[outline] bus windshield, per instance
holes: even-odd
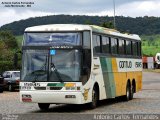
[[[76,46],[81,45],[81,34],[79,33],[25,33],[24,36],[25,36],[25,40],[23,44],[26,46],[33,45],[33,46],[37,46],[41,45],[39,46],[54,45],[69,45]]]
[[[24,52],[23,59],[25,59],[25,61],[23,61],[22,70],[22,81],[38,82],[47,81],[57,82],[74,81],[79,81],[80,79],[80,66],[81,60],[80,56],[80,51],[76,49],[72,50],[49,50],[51,51],[45,50],[24,50]]]

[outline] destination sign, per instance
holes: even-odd
[[[140,59],[130,59],[118,58],[116,59],[118,70],[119,72],[134,71],[141,71],[142,69],[142,60]]]
[[[59,49],[72,49],[74,47],[72,46],[68,46],[64,45],[64,46],[59,45],[57,46],[53,46],[49,48],[52,49],[56,49],[54,48]]]

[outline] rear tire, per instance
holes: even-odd
[[[98,103],[99,98],[98,94],[99,96],[98,91],[94,85],[94,87],[92,93],[92,102],[90,104],[90,108],[92,109],[96,108]]]
[[[131,85],[130,92],[129,100],[132,100],[133,98],[134,91],[134,87],[135,86]]]
[[[40,109],[45,111],[49,109],[50,104],[48,103],[38,103],[38,105]]]
[[[131,98],[131,89],[128,81],[126,88],[126,95],[124,96],[124,100],[127,101],[129,101]]]

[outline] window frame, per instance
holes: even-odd
[[[138,52],[141,52],[141,46],[139,46],[139,44],[143,43],[141,41],[141,40],[132,39],[123,37],[120,37],[112,35],[104,34],[102,33],[92,32],[92,51],[93,49],[93,35],[97,35],[101,36],[101,44],[100,48],[102,51],[99,53],[97,53],[93,52],[93,56],[103,56],[101,57],[106,56],[110,56],[122,58],[141,58],[142,56],[142,54],[138,53],[136,54],[139,54],[135,56],[134,54],[133,56],[133,51],[132,42],[134,41],[138,43],[138,48]],[[102,38],[104,37],[108,37],[110,42],[109,45],[110,49],[109,47],[110,52],[108,53],[104,53],[102,48]],[[111,44],[111,38],[117,39],[117,53],[115,54],[116,53],[112,53]],[[124,42],[124,54],[120,54],[119,51],[119,40],[123,40]],[[127,48],[126,50],[127,46],[127,41],[129,41],[131,45],[130,46],[130,54],[127,54]]]

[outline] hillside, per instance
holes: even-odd
[[[17,21],[9,24],[7,24],[1,27],[0,30],[10,30],[12,31],[14,35],[22,35],[24,31],[25,28],[28,27],[37,25],[50,24],[65,24],[69,23],[84,24],[89,24],[100,25],[105,22],[113,21],[113,17],[103,16],[85,16],[73,15],[75,16],[67,15],[53,15],[51,16],[39,17],[31,18],[24,20]],[[160,34],[160,18],[158,17],[146,17],[148,16],[142,17],[132,18],[130,17],[116,16],[116,28],[121,31],[124,32],[128,32],[134,34],[145,35]]]

